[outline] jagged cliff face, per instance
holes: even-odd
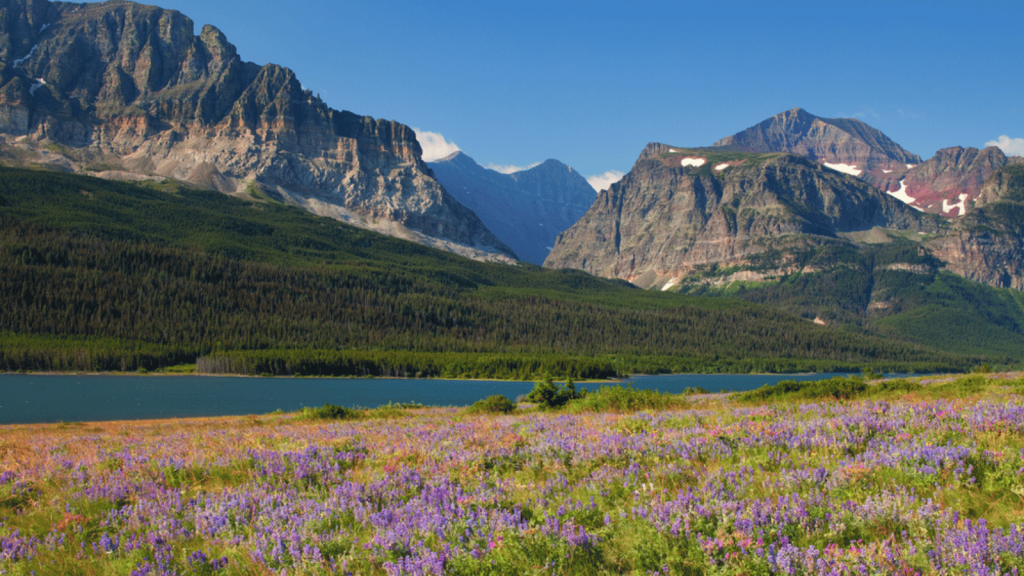
[[[953,218],[962,216],[972,209],[985,204],[981,192],[984,183],[994,174],[1007,165],[1024,162],[1023,158],[1008,158],[998,147],[990,147],[980,150],[973,148],[953,147],[938,151],[934,157],[915,167],[899,178],[893,177],[879,183],[881,188],[899,196],[909,204],[921,210]]]
[[[1016,164],[999,169],[981,186],[978,197],[979,207],[953,222],[948,233],[925,244],[933,254],[945,262],[946,269],[966,278],[994,286],[1024,290],[1024,165]]]
[[[838,171],[857,176],[874,185],[906,174],[910,167],[921,162],[920,157],[905,150],[881,132],[856,119],[826,119],[815,116],[798,107],[776,115],[753,127],[718,141],[713,146],[755,153],[792,153],[820,162]]]
[[[522,260],[539,265],[543,263],[560,233],[572,225],[589,209],[595,198],[595,191],[581,175],[570,167],[555,160],[549,160],[530,169],[508,174],[483,168],[463,152],[457,152],[437,162],[428,163],[438,181],[462,203],[478,214],[486,226],[501,240],[511,247]]]
[[[830,242],[841,242],[840,235],[866,231],[878,226],[918,231],[937,231],[938,222],[911,209],[869,185],[804,158],[788,154],[747,154],[714,149],[679,149],[655,143],[648,146],[628,175],[601,195],[584,217],[560,236],[544,266],[578,268],[601,276],[623,278],[643,287],[670,288],[705,265],[734,266],[768,250],[794,250]]]
[[[0,133],[6,134],[5,145],[23,150],[15,155],[35,162],[72,168],[100,166],[94,171],[101,176],[127,178],[169,177],[236,194],[251,191],[253,185],[314,212],[475,257],[507,259],[515,254],[489,232],[476,216],[444,191],[421,160],[421,149],[412,130],[401,124],[333,110],[301,85],[291,70],[273,64],[262,66],[244,62],[221,32],[209,25],[196,37],[192,21],[178,12],[120,1],[91,4],[50,3],[44,0],[9,0],[0,7]]]

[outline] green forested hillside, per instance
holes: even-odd
[[[0,168],[0,369],[129,370],[202,360],[205,368],[242,372],[529,377],[540,374],[598,377],[634,371],[747,371],[820,370],[868,366],[901,370],[960,369],[1005,358],[937,351],[896,338],[819,327],[797,316],[739,300],[654,293],[575,272],[481,263],[340,224],[263,198],[239,199],[169,183],[139,186],[72,175]]]
[[[838,243],[793,254],[796,265],[816,272],[791,274],[776,282],[754,283],[738,282],[723,288],[690,287],[689,294],[727,296],[769,306],[809,318],[820,317],[831,325],[852,325],[877,334],[894,336],[950,352],[999,356],[1017,359],[1024,357],[1024,296],[1017,290],[995,288],[941,271],[942,263],[926,252],[916,242],[894,239],[891,243],[870,245]],[[769,267],[777,265],[767,253],[763,257]],[[724,276],[730,271],[715,271]]]

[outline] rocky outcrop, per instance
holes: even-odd
[[[739,133],[719,140],[712,146],[757,153],[772,153],[781,152],[799,155],[820,162],[837,170],[857,176],[874,185],[881,187],[880,183],[905,174],[911,166],[921,163],[920,157],[905,150],[881,132],[857,119],[826,119],[817,117],[798,107],[779,114]]]
[[[595,191],[581,175],[570,167],[555,160],[549,160],[529,169],[507,174],[484,168],[463,152],[457,152],[445,158],[428,164],[438,181],[457,199],[476,213],[484,223],[498,238],[511,247],[522,260],[541,265],[550,251],[558,235],[572,225],[589,209],[595,198]]]
[[[980,150],[975,148],[953,147],[938,151],[934,157],[910,170],[900,178],[890,178],[879,183],[883,190],[896,191],[908,203],[922,210],[952,218],[962,216],[974,208],[984,203],[981,192],[983,184],[995,173],[1006,166],[1024,161],[1022,158],[1008,158],[998,147],[990,147]]]
[[[476,215],[446,193],[421,160],[421,149],[412,130],[401,124],[334,110],[301,85],[291,70],[272,64],[261,66],[243,61],[221,32],[209,25],[196,37],[192,21],[178,12],[117,0],[95,4],[50,3],[44,0],[8,0],[0,9],[0,129],[10,146],[60,153],[71,167],[104,166],[100,173],[120,177],[170,177],[238,195],[260,189],[317,213],[477,257],[509,260],[515,254],[486,228]]]
[[[829,169],[802,157],[789,154],[747,154],[712,148],[689,150],[651,143],[626,177],[599,196],[584,218],[560,236],[544,266],[556,268],[578,268],[600,276],[622,278],[643,287],[669,287],[708,263],[726,267],[749,261],[752,256],[772,250],[795,250],[841,240],[838,234],[888,227],[919,231],[937,231],[940,221],[916,212],[864,182]]]
[[[927,242],[926,246],[937,257],[944,261],[947,270],[969,279],[995,286],[1024,290],[1024,165],[1016,164],[1003,168],[992,174],[981,187],[978,194],[979,206],[953,222],[948,233]]]

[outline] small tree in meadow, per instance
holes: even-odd
[[[576,391],[575,385],[572,379],[569,379],[564,386],[554,383],[549,377],[545,377],[541,382],[536,383],[534,389],[524,398],[529,402],[536,403],[539,407],[547,409],[562,407],[571,400],[582,398],[585,394],[585,390],[581,393]]]

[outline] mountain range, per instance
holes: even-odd
[[[14,165],[37,165],[124,180],[173,179],[235,195],[274,199],[299,206],[315,213],[477,258],[511,261],[516,255],[484,226],[476,214],[451,197],[430,174],[413,130],[402,124],[332,109],[302,85],[291,70],[274,64],[258,65],[244,61],[220,30],[207,24],[194,36],[194,22],[179,12],[117,0],[89,5],[41,0],[6,0],[0,6],[0,158]]]
[[[387,345],[400,350],[450,350],[454,340],[464,353],[506,352],[515,335],[483,336],[512,317],[496,301],[529,308],[571,311],[573,329],[544,326],[530,314],[514,316],[519,330],[532,335],[516,349],[542,353],[581,353],[576,343],[631,317],[611,309],[635,310],[659,336],[691,323],[712,335],[711,313],[667,322],[642,310],[696,306],[728,309],[727,322],[765,326],[765,305],[791,328],[804,322],[858,331],[858,363],[871,356],[879,341],[903,343],[891,361],[966,363],[965,357],[929,354],[1016,354],[1024,348],[1024,159],[1005,156],[1000,149],[947,148],[925,161],[859,119],[823,119],[797,107],[705,147],[648,144],[624,179],[597,194],[575,170],[555,159],[509,175],[486,169],[461,152],[428,164],[411,127],[331,108],[301,84],[289,68],[244,62],[221,32],[209,24],[196,36],[193,22],[178,12],[117,0],[96,4],[9,0],[0,4],[0,164],[65,172],[69,180],[46,180],[3,169],[12,182],[0,197],[5,235],[47,239],[45,255],[25,243],[3,249],[12,278],[3,293],[28,335],[45,309],[27,288],[41,267],[80,267],[90,247],[69,257],[51,236],[84,234],[109,251],[136,251],[159,261],[161,250],[208,250],[215,268],[231,268],[216,258],[242,262],[253,278],[285,278],[261,265],[341,266],[352,277],[369,274],[357,300],[376,316],[345,320],[352,329],[303,316],[287,332],[296,347],[364,343],[359,337],[388,324]],[[526,262],[579,270],[614,281],[528,266],[480,268],[404,243],[355,234],[342,224],[296,219],[291,207],[471,258],[501,263]],[[93,318],[73,319],[87,337],[125,336],[109,320],[130,314],[69,286],[59,288],[74,297],[74,309],[105,311]],[[806,358],[842,359],[843,334],[798,329]],[[640,350],[603,339],[600,353],[675,354],[670,337],[646,337]],[[349,285],[329,271],[320,276],[294,272],[319,299]],[[786,348],[732,332],[720,341],[778,359]],[[145,230],[166,223],[131,211],[154,210],[183,229],[152,234]],[[274,325],[250,325],[237,346],[273,346],[253,335]],[[46,206],[38,186],[60,187],[65,208]],[[716,298],[694,300],[675,294],[636,296],[634,287]],[[222,336],[208,336],[186,354],[216,350]],[[213,189],[244,204],[221,204],[195,192]],[[693,357],[714,358],[716,349],[686,340]],[[82,175],[141,184],[106,189]],[[219,289],[252,300],[248,291],[219,277]],[[186,197],[208,212],[201,223],[191,222]],[[141,271],[133,269],[122,282],[138,292]],[[307,314],[308,298],[283,307]],[[165,337],[154,331],[138,338],[155,343]],[[230,302],[222,301],[220,321],[230,317]],[[558,295],[553,307],[535,289]],[[187,335],[167,341],[182,347]],[[830,350],[818,356],[813,341]]]
[[[1014,348],[1024,345],[1021,291],[1024,281],[1024,158],[1007,158],[998,148],[940,150],[933,159],[922,161],[859,120],[822,119],[796,108],[702,149],[649,143],[628,174],[602,194],[583,218],[559,237],[544,266],[579,269],[604,277],[625,279],[643,288],[732,297],[774,306],[824,325],[854,325],[927,344],[964,350],[1003,343]],[[985,293],[974,282],[1013,291]]]

